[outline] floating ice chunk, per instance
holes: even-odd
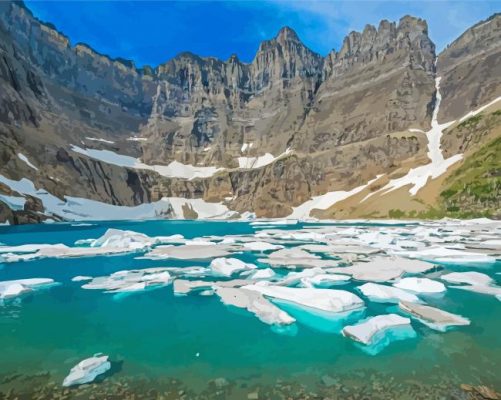
[[[179,296],[188,294],[195,291],[202,291],[207,290],[212,288],[213,282],[201,281],[200,280],[194,281],[180,279],[176,279],[173,283],[173,288],[174,294]]]
[[[368,345],[374,344],[378,341],[383,339],[385,331],[393,328],[402,327],[410,327],[411,321],[410,319],[394,314],[389,314],[385,315],[380,315],[371,317],[360,323],[355,325],[347,326],[341,331],[343,335],[363,344]]]
[[[76,276],[71,279],[73,282],[77,282],[91,280],[94,278],[90,276],[82,276],[78,275],[80,276]]]
[[[434,268],[433,264],[419,260],[412,260],[399,257],[386,257],[378,256],[367,262],[359,262],[347,267],[333,268],[332,272],[346,273],[352,275],[353,279],[364,281],[386,282],[400,277],[405,273],[422,273]]]
[[[404,278],[399,281],[393,285],[394,287],[418,293],[441,293],[446,291],[445,285],[440,282],[432,280],[428,278],[408,277],[410,278]]]
[[[142,257],[146,259],[166,259],[170,258],[200,260],[226,256],[231,254],[227,245],[204,245],[194,244],[192,245],[170,246],[160,246],[155,248]]]
[[[399,302],[399,308],[424,324],[435,330],[444,332],[451,326],[456,326],[469,325],[470,321],[464,317],[454,314],[429,306],[403,301]]]
[[[478,264],[489,264],[497,262],[495,258],[484,254],[443,247],[432,247],[417,251],[406,253],[408,257],[426,260],[433,262],[448,264],[463,264],[467,263]]]
[[[221,276],[229,277],[236,273],[257,268],[254,264],[246,263],[238,259],[234,258],[217,258],[211,261],[209,268],[210,267],[214,275]]]
[[[501,287],[497,286],[487,285],[464,285],[462,286],[448,286],[451,288],[464,290],[473,292],[481,294],[496,296],[501,296]]]
[[[27,279],[23,279],[4,281],[0,281],[0,299],[4,299],[16,297],[32,291],[33,290],[41,289],[49,287],[55,284],[54,280],[49,278],[31,278]]]
[[[130,270],[118,271],[108,276],[95,277],[90,281],[82,286],[83,289],[100,290],[104,290],[110,293],[131,292],[141,291],[152,288],[158,288],[166,285],[170,283],[171,279],[170,275],[165,268],[148,268],[150,269],[134,270]]]
[[[26,245],[10,246],[0,246],[0,254],[5,253],[34,253],[43,248],[50,248],[56,246],[65,246],[61,244],[24,244]]]
[[[321,273],[323,274],[318,274],[311,277],[306,277],[301,279],[301,282],[304,287],[315,287],[324,288],[338,285],[342,285],[348,283],[351,279],[350,275],[333,274],[329,274]]]
[[[413,294],[401,289],[395,287],[372,283],[367,283],[358,287],[364,296],[368,297],[371,301],[375,302],[386,303],[397,303],[397,304],[401,301],[419,302],[418,297]]]
[[[295,319],[272,303],[261,294],[255,291],[249,290],[245,288],[230,288],[216,287],[216,293],[224,304],[246,309],[257,316],[264,323],[272,325],[289,325],[294,323]]]
[[[93,382],[96,378],[98,376],[110,370],[111,364],[108,360],[108,356],[99,354],[97,354],[92,357],[85,359],[72,368],[69,375],[64,379],[63,384],[65,387]]]
[[[326,267],[333,267],[339,264],[339,261],[335,260],[323,260],[318,256],[317,256],[295,247],[293,248],[288,248],[279,250],[268,255],[268,258],[259,259],[260,262],[279,267],[301,267],[305,268]]]
[[[341,290],[326,289],[304,288],[294,288],[272,285],[267,286],[261,285],[249,285],[242,288],[258,292],[268,297],[293,303],[302,306],[323,311],[335,313],[358,309],[364,307],[364,302],[356,295],[347,291]]]
[[[440,279],[450,283],[476,285],[489,285],[493,283],[493,279],[485,274],[473,271],[466,272],[455,272],[447,274],[440,276]]]
[[[257,241],[255,242],[248,242],[243,244],[243,246],[246,250],[255,251],[261,251],[259,252],[274,250],[283,249],[283,246],[269,243],[267,242]]]
[[[209,275],[211,272],[209,268],[196,266],[192,266],[188,267],[166,267],[161,269],[167,271],[171,274],[176,277],[201,277]]]
[[[248,277],[250,279],[256,280],[265,279],[272,279],[278,276],[277,275],[276,273],[273,269],[269,268],[264,268],[266,269],[258,269],[252,272],[251,273]]]
[[[7,299],[20,296],[24,294],[33,291],[30,288],[19,283],[4,284],[0,283],[0,300],[3,299]]]

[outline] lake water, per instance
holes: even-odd
[[[81,282],[72,282],[71,278],[78,275],[103,276],[121,270],[166,266],[207,266],[210,261],[137,259],[138,253],[109,256],[70,258],[47,258],[30,261],[0,264],[0,281],[38,277],[51,278],[61,284],[0,305],[0,398],[10,390],[31,396],[31,390],[51,398],[73,365],[95,353],[106,353],[114,363],[113,372],[92,390],[96,392],[125,381],[131,392],[138,390],[137,398],[159,398],[165,384],[176,388],[165,389],[165,398],[255,398],[281,398],[279,392],[287,393],[283,398],[307,398],[305,393],[338,398],[432,398],[432,394],[462,399],[459,384],[482,385],[501,390],[501,302],[492,296],[451,289],[444,296],[427,298],[427,304],[470,318],[472,324],[443,333],[435,331],[413,320],[416,337],[394,342],[376,355],[369,355],[352,341],[342,336],[335,323],[313,317],[297,309],[283,308],[297,319],[294,331],[280,335],[249,312],[225,306],[217,296],[173,296],[172,285],[125,296],[118,296],[97,290],[83,290]],[[258,227],[245,222],[146,221],[93,223],[89,225],[63,224],[0,227],[0,242],[7,245],[40,243],[73,245],[76,240],[100,237],[109,228],[132,230],[154,236],[180,234],[187,238],[215,235],[253,235]],[[442,267],[444,271],[478,270],[500,281],[501,263],[472,268],[460,265]],[[398,311],[398,306],[371,302],[364,299],[366,306],[364,317]],[[262,267],[267,267],[256,260],[263,255],[248,252],[234,256]],[[61,394],[62,398],[76,398],[83,388]],[[298,230],[315,224],[298,224],[279,228]],[[341,287],[353,292],[359,281]]]

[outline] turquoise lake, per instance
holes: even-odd
[[[426,298],[428,304],[471,319],[471,325],[440,333],[412,320],[416,337],[393,342],[376,355],[368,354],[352,341],[341,335],[335,321],[313,317],[296,309],[288,310],[297,320],[293,331],[283,334],[278,333],[246,311],[225,306],[217,296],[173,296],[172,284],[155,290],[120,296],[81,288],[82,282],[70,281],[76,275],[103,276],[121,270],[171,266],[207,266],[211,260],[202,261],[169,259],[159,260],[137,259],[138,252],[120,255],[76,258],[47,258],[29,261],[0,264],[0,281],[38,277],[51,278],[61,284],[0,305],[0,379],[16,373],[30,377],[42,373],[50,373],[50,380],[59,384],[77,362],[96,353],[105,353],[120,367],[100,384],[104,386],[115,379],[145,377],[153,382],[168,377],[181,381],[186,389],[195,393],[205,390],[209,381],[219,378],[240,384],[240,394],[223,394],[229,398],[238,398],[248,389],[274,384],[278,381],[297,382],[316,392],[326,385],[326,375],[341,386],[345,378],[361,376],[361,382],[373,372],[381,376],[382,386],[387,378],[395,382],[446,385],[457,389],[460,384],[481,385],[501,389],[501,302],[492,296],[451,289],[443,296]],[[76,240],[100,237],[109,228],[131,230],[153,236],[180,234],[187,238],[215,235],[253,235],[258,229],[247,222],[147,221],[143,222],[96,222],[89,224],[61,224],[0,227],[0,242],[9,246],[38,243],[73,245]],[[481,271],[501,283],[501,262],[473,268],[465,265],[441,266],[444,271]],[[398,311],[396,305],[367,302],[363,317]],[[258,260],[262,255],[250,252],[233,256],[266,268]],[[353,292],[360,282],[353,282],[341,288]],[[298,224],[279,229],[298,229],[316,224]],[[6,392],[9,382],[0,384],[0,393]],[[22,385],[26,389],[31,383],[27,378]]]

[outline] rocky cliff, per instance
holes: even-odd
[[[436,77],[441,74],[442,105],[438,111],[439,122],[456,118],[500,96],[500,19],[498,15],[471,28],[437,57],[424,20],[405,15],[398,23],[382,20],[377,28],[368,24],[362,32],[349,32],[341,48],[323,57],[307,48],[291,28],[282,28],[275,38],[262,42],[251,64],[241,62],[236,55],[224,61],[183,52],[160,66],[137,68],[132,61],[110,58],[83,44],[74,45],[51,24],[39,22],[21,2],[0,2],[0,177],[1,215],[13,223],[47,218],[48,204],[15,210],[13,205],[37,196],[35,189],[43,190],[66,203],[69,196],[121,206],[135,206],[167,199],[173,205],[162,212],[162,216],[186,217],[201,216],[201,207],[232,211],[270,217],[286,217],[307,201],[330,192],[347,193],[380,175],[383,179],[405,173],[412,167],[428,163],[426,131],[430,129],[437,94]],[[444,152],[453,155],[462,150],[450,141],[442,143]],[[28,192],[19,182],[23,177],[34,183],[34,189]],[[65,214],[52,217],[72,218]]]

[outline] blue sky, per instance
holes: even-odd
[[[26,3],[38,18],[52,23],[70,38],[72,43],[85,42],[100,52],[111,56],[132,59],[140,66],[146,64],[155,66],[168,60],[183,51],[190,51],[202,56],[214,56],[225,60],[234,52],[244,61],[251,61],[261,41],[275,36],[277,31],[284,25],[292,27],[308,47],[325,56],[332,48],[339,49],[345,35],[352,30],[362,30],[366,23],[377,25],[382,18],[396,21],[407,13],[428,20],[430,36],[440,50],[473,24],[501,10],[501,1],[453,1],[449,0],[395,1],[284,1],[280,0],[268,1],[113,1],[30,1]]]

